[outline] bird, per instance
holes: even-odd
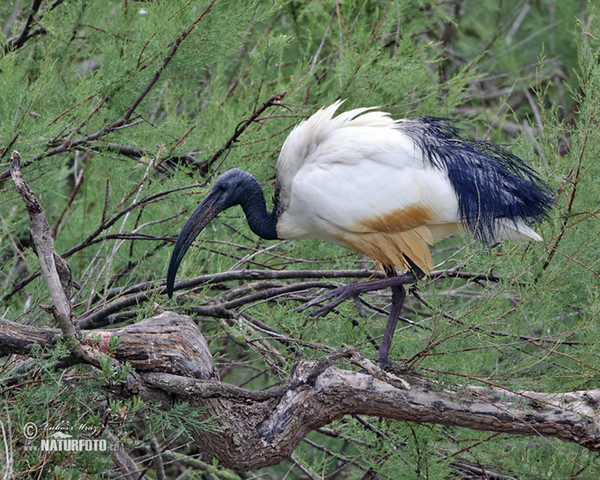
[[[390,279],[400,272],[413,272],[416,281],[434,268],[430,248],[438,240],[457,234],[468,235],[483,242],[497,242],[503,240],[539,241],[543,240],[530,226],[546,219],[553,204],[551,189],[528,164],[496,143],[464,137],[450,119],[425,116],[394,119],[390,114],[375,107],[357,108],[336,114],[344,100],[338,100],[296,125],[284,142],[277,161],[275,191],[269,211],[260,182],[251,174],[236,168],[227,171],[217,178],[208,194],[187,220],[176,241],[169,263],[165,291],[172,298],[177,270],[187,250],[203,229],[222,211],[240,205],[251,230],[265,240],[317,238],[361,253],[372,259]],[[406,295],[404,285],[392,285],[392,306],[376,359],[380,367],[389,368],[389,352],[393,335]]]

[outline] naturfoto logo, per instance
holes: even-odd
[[[66,423],[62,423],[54,426],[45,423],[39,427],[33,422],[29,422],[23,426],[23,433],[26,438],[31,441],[39,439],[39,446],[31,444],[26,449],[33,450],[38,450],[52,452],[58,451],[67,452],[100,451],[114,451],[117,447],[117,445],[108,444],[107,439],[95,438],[84,438],[76,437],[66,432],[73,431],[77,431],[79,435],[83,434],[92,435],[99,433],[99,430],[95,427],[84,424],[73,427]]]

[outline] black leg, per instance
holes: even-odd
[[[364,293],[389,287],[392,289],[392,305],[385,331],[376,359],[379,366],[385,368],[390,365],[389,355],[392,339],[407,293],[404,284],[409,283],[414,283],[426,275],[407,257],[407,261],[411,266],[410,271],[397,276],[393,267],[384,267],[387,278],[372,280],[365,282],[346,285],[335,289],[310,301],[299,307],[295,311],[300,312],[326,301],[331,300],[329,303],[312,311],[309,316],[319,317],[328,314],[338,305],[348,298],[355,298]],[[415,322],[407,321],[413,325],[424,328]]]
[[[392,291],[392,304],[382,341],[379,348],[378,354],[376,358],[376,362],[380,367],[384,369],[390,365],[389,354],[392,340],[395,330],[406,296],[406,290],[403,285],[396,285],[391,287]],[[395,275],[395,271],[386,269],[386,274],[390,277]]]

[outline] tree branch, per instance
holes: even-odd
[[[83,341],[91,348],[95,349],[102,354],[108,354],[121,363],[129,362],[137,371],[168,372],[172,374],[196,378],[216,378],[215,367],[204,338],[192,318],[166,312],[140,322],[119,328],[107,330],[82,331]],[[31,355],[36,347],[52,351],[61,332],[59,329],[34,327],[0,319],[0,355]],[[111,338],[118,338],[118,347],[114,352],[110,352]],[[78,363],[83,360],[76,355],[65,360],[69,363]]]
[[[201,381],[161,374],[143,374],[144,381],[156,388],[162,388],[206,409],[207,414],[218,423],[215,433],[205,433],[196,439],[209,454],[215,457],[224,465],[237,470],[251,470],[277,463],[289,457],[297,445],[310,432],[346,415],[368,415],[396,420],[464,427],[471,429],[525,435],[551,437],[579,444],[593,451],[600,451],[600,426],[597,410],[600,400],[600,389],[564,393],[520,392],[497,388],[462,385],[448,387],[414,374],[408,374],[402,379],[381,371],[376,365],[351,348],[345,348],[314,362],[302,362],[297,365],[287,382],[273,391],[254,392],[213,380]],[[349,358],[353,364],[360,367],[361,371],[352,371],[334,366],[339,358]]]
[[[23,180],[20,169],[20,155],[16,150],[11,154],[10,165],[11,177],[16,188],[25,203],[30,219],[30,232],[40,264],[42,274],[47,284],[52,301],[52,312],[65,338],[66,344],[73,353],[78,352],[81,335],[77,324],[73,321],[71,305],[64,287],[70,283],[70,268],[54,251],[54,242],[51,229],[43,209],[27,183]],[[59,271],[63,274],[62,280]]]
[[[406,282],[406,276],[398,276],[390,278],[383,278],[383,272],[370,270],[235,270],[205,275],[177,282],[174,290],[189,289],[203,285],[214,285],[229,281],[252,280],[330,279],[347,278],[359,279],[364,278],[375,278],[380,280],[354,284],[348,291],[358,294],[386,288],[392,285]],[[101,327],[112,323],[111,316],[127,308],[141,304],[147,301],[157,293],[164,293],[164,279],[159,282],[147,282],[108,292],[105,300],[110,300],[122,294],[120,298],[98,310],[83,313],[80,317],[80,327],[86,329]],[[223,303],[194,307],[197,314],[229,318],[234,314],[229,310],[257,300],[270,298],[282,294],[312,288],[323,288],[336,290],[337,285],[333,282],[323,281],[300,283],[261,293],[247,295],[242,299]],[[492,274],[479,274],[450,269],[429,272],[429,278],[460,278],[473,280],[498,281],[499,277]],[[318,302],[310,301],[308,307]],[[322,302],[323,296],[316,299]],[[341,302],[342,298],[335,305]]]
[[[138,395],[150,401],[172,397],[200,406],[199,414],[213,423],[214,429],[195,433],[195,440],[208,455],[218,459],[221,464],[239,471],[255,469],[278,463],[290,457],[295,448],[310,432],[347,415],[366,415],[403,421],[455,426],[478,430],[543,437],[551,437],[578,444],[592,451],[600,452],[600,424],[599,419],[600,389],[561,393],[510,390],[498,387],[465,385],[448,386],[407,371],[400,377],[382,370],[352,347],[344,347],[314,361],[298,362],[286,382],[270,390],[251,391],[219,380],[206,342],[192,319],[169,311],[121,329],[84,333],[87,342],[102,352],[109,347],[111,337],[118,337],[121,343],[114,353],[115,360],[131,362],[137,373],[132,372],[120,393],[125,396]],[[59,330],[42,329],[0,320],[0,354],[15,353],[28,354],[34,342],[51,349]]]
[[[280,101],[284,98],[287,92],[273,95],[251,114],[252,115],[238,124],[233,134],[223,147],[220,148],[211,158],[207,163],[207,167],[209,167],[228,150],[229,150],[245,130],[250,125],[259,118],[266,109],[274,105],[278,105]]]
[[[331,366],[318,375],[312,384],[297,381],[315,366],[314,361],[300,364],[287,384],[296,384],[296,388],[285,388],[278,398],[255,399],[252,394],[236,387],[229,388],[223,383],[204,382],[149,374],[142,377],[150,384],[180,395],[206,408],[218,423],[217,434],[208,433],[197,439],[203,448],[226,466],[240,470],[250,470],[277,463],[289,457],[299,442],[310,432],[346,415],[368,415],[405,421],[465,427],[470,429],[536,436],[548,436],[579,444],[593,451],[600,451],[600,427],[596,410],[600,397],[600,389],[565,393],[519,392],[469,386],[443,387],[436,382],[412,375],[407,377],[411,390],[400,388],[389,381],[361,371],[350,371]]]
[[[43,0],[34,0],[31,9],[30,13],[21,32],[17,35],[9,38],[3,46],[3,53],[5,54],[14,49],[21,48],[25,43],[29,39],[36,35],[46,33],[46,30],[42,28],[38,28],[32,31],[31,32],[31,27],[34,18],[40,9]]]

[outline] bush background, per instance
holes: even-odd
[[[440,269],[463,265],[468,272],[496,274],[500,280],[483,284],[455,279],[419,282],[419,293],[426,303],[410,299],[408,316],[427,328],[404,328],[395,335],[392,355],[429,377],[448,384],[490,384],[504,388],[559,392],[598,387],[599,251],[598,247],[600,78],[598,13],[589,2],[576,0],[500,1],[216,1],[170,57],[169,51],[209,5],[202,1],[4,1],[0,3],[3,52],[0,59],[0,293],[3,318],[31,325],[51,325],[52,319],[40,306],[49,300],[28,235],[29,217],[5,172],[12,149],[23,157],[23,174],[42,203],[56,237],[56,251],[69,261],[76,286],[72,294],[76,316],[97,312],[133,285],[163,280],[173,240],[218,173],[235,166],[253,173],[271,195],[278,150],[292,127],[320,107],[345,98],[343,109],[377,105],[396,116],[432,115],[455,118],[466,135],[502,142],[536,168],[556,192],[557,204],[549,221],[537,229],[545,241],[534,246],[510,242],[490,247],[461,237],[437,244],[433,255]],[[117,436],[148,475],[153,476],[152,439],[158,440],[173,478],[237,478],[238,474],[205,462],[190,440],[189,429],[202,428],[183,404],[172,410],[106,395],[111,375],[81,366],[59,371],[51,366],[65,352],[58,349],[29,360],[12,356],[1,359],[3,451],[17,478],[94,478],[114,467],[110,454],[46,454],[24,450],[21,428],[27,421],[103,425]],[[289,461],[243,478],[597,478],[598,457],[580,447],[541,437],[520,437],[385,420],[347,418],[309,436]],[[371,357],[376,354],[364,335],[381,333],[386,318],[371,312],[365,322],[349,301],[338,314],[316,321],[291,312],[299,303],[292,298],[240,307],[240,321],[215,317],[198,317],[225,381],[257,389],[272,387],[289,372],[296,357],[255,327],[264,324],[298,341],[303,354],[315,357],[344,343],[356,345]],[[371,268],[365,258],[316,240],[273,244],[253,237],[239,209],[220,216],[190,251],[178,273],[181,279],[229,269],[252,268],[329,270]],[[126,322],[151,316],[155,303],[180,312],[241,286],[234,282],[173,300],[157,294],[143,304],[116,313],[115,321]],[[273,96],[286,93],[282,101],[253,118],[253,113]],[[371,300],[385,306],[385,291]]]

